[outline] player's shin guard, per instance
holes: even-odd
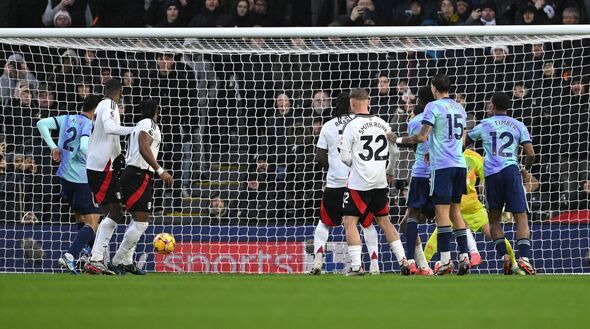
[[[133,255],[136,246],[139,240],[144,233],[148,226],[148,222],[141,222],[133,221],[129,226],[125,234],[122,242],[120,246],[112,260],[113,265],[121,265],[119,264],[128,265],[133,264]]]
[[[363,226],[363,234],[365,242],[371,261],[370,272],[379,272],[378,257],[378,246],[379,236],[373,224],[366,228]]]
[[[104,253],[109,243],[115,229],[116,229],[117,223],[113,220],[106,216],[100,223],[96,234],[95,241],[92,250],[91,262],[92,261],[98,262],[104,260]]]
[[[454,231],[454,233],[457,243],[459,251],[461,255],[470,253],[469,252],[468,241],[467,234],[467,230],[465,229],[459,229]]]
[[[517,239],[517,246],[519,253],[519,257],[524,258],[528,260],[530,257],[531,244],[531,240],[527,238]]]
[[[415,248],[415,257],[416,265],[417,265],[419,269],[429,268],[429,265],[421,245],[416,245]]]
[[[441,263],[442,265],[450,263],[450,243],[452,235],[452,230],[451,226],[439,226],[437,235],[438,245],[438,249],[440,252]]]
[[[361,266],[361,262],[362,246],[358,245],[354,245],[352,246],[348,246],[348,249],[349,255],[351,259],[351,267],[352,271],[359,271]]]
[[[415,259],[415,249],[417,237],[417,226],[418,224],[416,219],[414,218],[408,218],[407,222],[406,231],[407,260],[411,260]]]
[[[93,229],[89,225],[85,225],[80,228],[74,240],[70,246],[67,252],[77,259],[81,251],[90,241],[94,239],[95,233]]]
[[[328,239],[329,233],[329,227],[322,222],[319,222],[314,232],[314,267],[322,268],[323,262],[323,257],[325,253],[325,247]]]

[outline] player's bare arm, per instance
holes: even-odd
[[[390,132],[386,134],[387,138],[390,142],[395,143],[399,145],[413,145],[426,142],[430,133],[432,129],[432,126],[427,124],[422,124],[421,128],[419,133],[411,136],[403,137],[397,137],[396,133]]]
[[[141,131],[138,137],[139,143],[139,150],[141,155],[148,164],[157,172],[161,167],[157,162],[152,152],[150,147],[154,139],[145,131]],[[164,171],[160,174],[160,177],[168,187],[172,186],[172,176],[168,172]]]
[[[536,154],[535,153],[532,143],[527,143],[523,145],[523,146],[525,154],[525,170],[528,172],[531,168],[534,163]]]
[[[327,170],[329,166],[328,157],[328,151],[327,149],[319,148],[320,147],[316,148],[316,157],[315,155],[316,162],[318,162],[323,168]]]

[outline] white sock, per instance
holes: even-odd
[[[475,241],[474,236],[472,232],[469,228],[466,229],[467,233],[467,239],[468,247],[470,252],[478,252],[477,245]]]
[[[348,246],[348,252],[351,259],[351,268],[354,272],[359,270],[361,266],[361,262],[362,246],[358,245],[354,245],[352,246]]]
[[[323,256],[325,253],[324,249],[326,245],[329,235],[329,227],[323,223],[319,222],[314,232],[314,267],[321,268],[323,264]]]
[[[107,248],[109,244],[111,238],[117,226],[116,222],[108,217],[105,217],[100,223],[96,235],[91,254],[91,261],[104,261],[104,256],[105,248]]]
[[[430,267],[429,266],[428,261],[427,261],[423,250],[421,245],[417,245],[415,248],[415,258],[417,266],[417,267],[422,269]]]
[[[141,222],[133,221],[129,226],[124,236],[123,240],[111,262],[115,265],[123,264],[128,265],[133,263],[133,255],[136,246],[139,240],[144,233],[148,226],[148,222]]]
[[[371,261],[378,260],[379,246],[378,248],[379,237],[374,225],[370,225],[370,226],[366,228],[362,227],[365,242]]]
[[[403,259],[405,259],[405,253],[401,240],[397,239],[399,240],[396,240],[390,244],[391,249],[400,265],[402,264]]]
[[[449,263],[450,262],[451,252],[449,251],[445,251],[447,252],[440,252],[440,259],[441,265],[445,265]]]

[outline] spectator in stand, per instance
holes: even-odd
[[[165,15],[164,19],[157,24],[156,27],[179,27],[186,26],[186,22],[182,22],[180,18],[180,6],[178,2],[174,0],[171,0],[167,2],[166,8]]]
[[[537,10],[534,5],[530,4],[528,4],[523,10],[519,21],[517,18],[516,22],[520,24],[527,25],[537,25],[544,24],[544,22],[541,17],[537,17]]]
[[[351,15],[339,18],[339,22],[344,26],[355,26],[372,25],[370,24],[366,24],[367,21],[372,21],[374,26],[374,23],[379,21],[378,13],[375,10],[374,4],[372,0],[359,0],[351,9],[350,14]],[[354,3],[350,2],[347,4],[351,5]]]
[[[460,24],[464,24],[467,21],[471,14],[472,3],[471,0],[458,0],[456,3],[456,9],[459,16],[459,20]]]
[[[240,219],[253,220],[257,222],[261,220],[276,220],[276,214],[277,205],[276,200],[276,191],[268,185],[264,176],[257,173],[252,173],[248,175],[244,189],[240,193],[238,199],[238,216]]]
[[[42,191],[40,191],[41,183],[37,174],[38,167],[28,149],[25,155],[21,146],[18,150],[8,153],[6,158],[5,191],[6,200],[5,201],[7,218],[24,223],[32,223],[37,222],[43,214],[43,204]],[[51,213],[47,213],[47,221],[51,221]]]
[[[75,103],[76,95],[75,79],[80,73],[80,66],[79,68],[80,59],[76,51],[69,48],[60,54],[60,65],[55,66],[55,72],[47,78],[49,82],[56,86],[57,98],[58,102],[65,102],[59,106],[67,109],[74,101]]]
[[[437,13],[436,20],[439,26],[452,26],[460,24],[460,16],[457,10],[457,6],[454,0],[441,0],[439,10]]]
[[[17,85],[20,80],[25,80],[30,82],[35,89],[38,83],[34,75],[29,70],[24,58],[24,54],[16,53],[8,57],[4,66],[3,74],[0,78],[0,104],[8,104],[13,96]]]
[[[145,27],[145,0],[101,0],[97,1],[90,1],[89,4],[90,5],[92,14],[94,15],[93,22],[93,27]],[[154,0],[151,3],[158,2]]]
[[[87,0],[48,0],[46,9],[42,17],[42,21],[45,26],[49,26],[64,27],[64,16],[70,16],[70,24],[67,26],[76,27],[91,27],[93,24],[93,16]],[[62,18],[58,22],[58,15],[59,11]],[[67,14],[63,14],[64,10]],[[56,25],[58,23],[61,25]]]
[[[266,0],[254,0],[250,7],[252,11],[253,22],[255,26],[272,26],[271,22],[271,18],[268,12],[268,5]]]
[[[331,102],[330,97],[327,91],[321,90],[314,91],[312,103],[313,115],[314,118],[326,119],[331,116]]]
[[[222,198],[221,194],[216,192],[211,194],[209,201],[209,210],[207,216],[207,225],[227,225],[232,224],[234,225],[238,223],[237,214],[230,207],[230,202],[226,198]]]
[[[92,84],[83,77],[79,76],[80,77],[77,77],[75,81],[76,91],[76,101],[75,106],[72,106],[68,109],[73,112],[77,110],[79,110],[80,104],[81,106],[88,95],[92,94]]]
[[[405,25],[410,26],[420,26],[425,18],[424,8],[424,4],[422,0],[412,0],[409,4],[409,9],[405,11],[407,17],[405,21]]]
[[[313,120],[312,127],[312,133],[314,137],[314,146],[316,143],[316,139],[319,138],[320,133],[324,122],[324,120],[320,118],[316,118]]]
[[[286,156],[290,139],[289,138],[289,133],[294,125],[295,121],[290,99],[288,95],[284,92],[277,95],[275,103],[275,111],[272,117],[268,118],[266,127],[267,131],[267,144],[269,148],[269,154],[273,156],[277,167],[277,173],[284,178],[287,162]]]
[[[129,69],[123,70],[122,79],[123,90],[122,95],[122,99],[121,101],[125,108],[125,114],[122,119],[123,122],[131,124],[137,122],[135,118],[141,115],[137,110],[142,98],[141,88],[138,84],[137,80],[136,75],[133,70]]]
[[[372,114],[374,114],[380,117],[387,122],[390,123],[396,119],[397,115],[397,105],[399,101],[399,98],[391,87],[389,76],[385,73],[381,73],[378,78],[376,92],[370,97],[371,105],[370,109]]]
[[[475,8],[472,12],[470,16],[465,22],[466,25],[499,25],[498,19],[496,16],[496,6],[493,0],[485,0],[480,3],[479,8]]]
[[[552,136],[555,136],[557,140],[551,141],[559,144],[559,153],[568,157],[570,161],[575,161],[579,157],[586,158],[582,155],[587,154],[588,150],[586,146],[588,144],[589,130],[589,96],[587,90],[587,83],[581,77],[577,76],[571,79],[571,84],[569,88],[569,94],[563,96],[561,100],[561,108],[558,114],[558,120],[552,120],[557,123],[552,126]]]
[[[53,27],[60,28],[66,28],[71,26],[72,22],[71,17],[68,11],[66,10],[60,10],[55,13],[55,15],[53,21]]]
[[[238,0],[234,9],[235,9],[233,13],[232,19],[231,26],[240,27],[250,27],[254,26],[254,22],[252,13],[250,11],[250,4],[248,0]]]
[[[55,96],[55,92],[53,87],[45,83],[38,84],[37,93],[37,102],[40,112],[40,117],[43,118],[58,115],[56,98]]]
[[[193,17],[189,24],[190,27],[221,27],[230,26],[231,22],[231,17],[224,12],[220,5],[219,0],[205,0],[204,6],[201,11],[201,13]]]
[[[568,210],[585,210],[590,209],[590,180],[585,180],[579,185],[579,189],[577,191],[570,193],[568,198],[569,204]]]
[[[561,23],[565,25],[580,24],[580,13],[579,9],[573,6],[569,6],[571,7],[566,7],[562,12],[562,18]]]
[[[541,24],[558,24],[557,17],[556,7],[553,3],[548,3],[544,0],[532,0],[533,4],[536,10],[535,15]]]

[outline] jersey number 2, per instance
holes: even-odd
[[[72,127],[71,127],[66,130],[66,133],[70,134],[71,133],[72,134],[69,138],[65,140],[63,145],[63,149],[68,151],[71,152],[74,150],[73,147],[69,146],[68,144],[75,140],[77,136],[77,132],[76,128]]]
[[[361,136],[360,139],[364,142],[363,147],[363,151],[367,151],[368,154],[363,153],[359,153],[359,157],[364,161],[371,161],[373,158],[377,161],[383,161],[388,159],[388,154],[382,155],[383,151],[387,148],[387,141],[385,135],[380,135],[375,138],[375,142],[377,143],[381,142],[382,143],[375,152],[371,146],[373,140],[373,136]]]

